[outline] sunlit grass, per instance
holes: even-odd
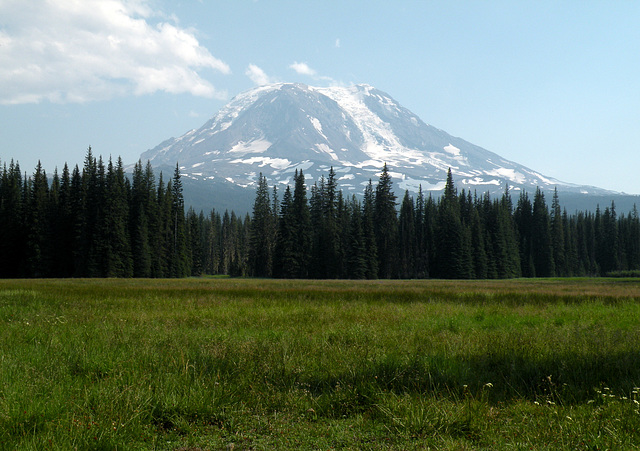
[[[429,447],[463,449],[579,449],[634,448],[640,441],[640,364],[640,283],[633,279],[597,279],[486,281],[292,281],[237,279],[190,279],[182,280],[60,280],[0,281],[0,443],[3,449],[217,449],[229,446],[258,449],[339,448],[368,449]]]

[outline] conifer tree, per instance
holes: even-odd
[[[374,223],[375,219],[375,197],[371,179],[365,189],[362,210],[362,222],[365,251],[365,266],[366,264],[365,277],[368,279],[376,279],[378,276],[378,257],[376,235]]]
[[[179,166],[177,163],[171,185],[172,203],[171,209],[172,225],[172,249],[170,263],[170,273],[171,277],[184,277],[189,274],[190,264],[190,256],[186,244],[185,217],[183,190]]]
[[[555,272],[557,276],[568,276],[568,271],[566,265],[566,261],[565,257],[566,253],[564,237],[564,232],[562,214],[557,188],[555,188],[552,200],[550,221],[551,225],[551,239]]]
[[[293,197],[289,186],[287,185],[280,207],[280,212],[277,229],[273,260],[273,276],[281,278],[295,278],[299,271],[297,267],[298,262],[295,255],[296,251],[295,234],[295,218],[293,208]]]
[[[27,219],[26,223],[27,229],[27,253],[28,273],[35,277],[46,277],[50,254],[47,246],[51,239],[48,220],[48,202],[49,188],[46,175],[39,161],[34,172],[32,182],[29,187],[28,200],[26,207]]]
[[[58,208],[56,212],[55,233],[55,248],[54,252],[57,257],[55,272],[56,277],[71,277],[75,274],[73,249],[75,242],[75,230],[78,212],[74,207],[74,196],[71,176],[68,165],[65,163],[60,184]]]
[[[390,278],[395,276],[394,271],[397,259],[397,231],[398,227],[396,209],[396,197],[392,190],[392,182],[385,162],[375,193],[374,226],[378,259],[378,278]]]
[[[307,191],[305,183],[305,178],[302,170],[298,171],[296,170],[294,178],[294,187],[292,208],[294,231],[294,255],[296,260],[294,277],[301,278],[305,278],[309,276],[309,268],[312,249],[311,215],[307,199]]]
[[[251,225],[250,240],[249,268],[250,274],[256,277],[268,277],[272,276],[273,248],[275,239],[274,226],[274,218],[269,197],[269,192],[266,177],[260,174],[253,210]]]
[[[532,233],[532,253],[536,276],[541,277],[550,277],[555,275],[555,268],[554,264],[552,242],[548,209],[542,191],[538,188],[535,195],[533,204],[532,219],[533,226]]]
[[[415,214],[413,201],[410,197],[406,189],[401,206],[399,221],[399,265],[398,276],[401,278],[414,278],[415,274],[416,254],[415,256],[416,246]]]
[[[152,244],[150,240],[149,209],[150,211],[149,198],[148,182],[143,171],[141,159],[134,166],[132,177],[132,188],[130,214],[130,231],[132,254],[132,259],[133,273],[134,277],[140,277],[145,278],[151,276],[152,272],[151,248]]]
[[[438,209],[437,228],[436,232],[437,240],[437,276],[444,278],[472,278],[471,251],[470,234],[463,225],[460,218],[459,202],[453,179],[451,170],[449,169],[444,191]]]
[[[0,258],[0,275],[4,277],[13,278],[26,275],[26,242],[25,207],[23,189],[23,180],[19,164],[11,160],[8,169],[5,163],[0,184],[0,255],[6,258]]]
[[[110,157],[107,171],[105,203],[103,219],[104,229],[104,240],[101,246],[103,254],[100,259],[103,265],[102,274],[107,277],[131,277],[133,270],[133,266],[129,236],[129,230],[128,223],[129,215],[127,187],[125,181],[123,165],[121,158],[118,159],[116,166],[114,166]]]
[[[498,207],[498,217],[501,240],[504,244],[503,258],[498,261],[499,277],[504,278],[510,278],[519,277],[521,273],[518,242],[516,228],[513,219],[513,206],[508,185],[507,185]]]
[[[350,213],[349,217],[350,219],[348,230],[348,243],[346,255],[346,277],[352,279],[362,279],[366,278],[367,272],[367,262],[365,237],[363,227],[363,219],[362,208],[354,194],[348,206]]]
[[[514,214],[514,221],[518,232],[519,242],[519,251],[522,273],[523,277],[535,277],[535,267],[533,259],[533,251],[532,247],[533,233],[533,217],[532,206],[527,193],[523,191],[520,195]]]
[[[601,229],[600,237],[601,241],[600,249],[599,264],[602,276],[611,272],[619,269],[619,245],[618,228],[616,218],[615,204],[612,200],[611,207],[606,208],[601,220],[600,230]]]

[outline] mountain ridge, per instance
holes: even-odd
[[[502,193],[507,186],[512,192],[524,191],[533,192],[538,188],[548,192],[557,188],[560,193],[584,194],[602,196],[622,194],[605,189],[568,183],[549,177],[427,124],[384,92],[369,85],[356,85],[348,87],[316,87],[294,83],[278,83],[255,88],[237,95],[202,126],[176,138],[171,138],[142,154],[141,159],[150,161],[153,167],[174,167],[179,162],[182,175],[188,179],[215,182],[219,191],[226,183],[250,190],[251,195],[261,172],[272,186],[291,184],[295,169],[303,170],[309,186],[326,176],[330,167],[334,168],[341,188],[348,194],[361,194],[370,179],[376,179],[385,162],[397,188],[415,193],[420,189],[438,194],[443,189],[447,171],[451,168],[457,188],[479,192]]]

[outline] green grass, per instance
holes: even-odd
[[[177,280],[54,280],[0,281],[0,449],[156,449],[179,450],[219,449],[640,449],[640,281],[633,279],[566,279],[495,281],[292,281],[208,278]]]

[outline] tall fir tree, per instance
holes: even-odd
[[[269,196],[269,190],[266,177],[260,174],[253,210],[251,225],[250,240],[249,269],[251,275],[257,277],[270,277],[272,274],[273,250],[275,239],[275,230],[274,217]]]
[[[184,277],[190,274],[190,255],[186,243],[185,218],[183,190],[179,165],[177,163],[171,185],[172,203],[171,209],[172,225],[172,249],[170,261],[170,273],[171,277]]]
[[[374,222],[374,226],[378,259],[378,278],[390,278],[395,276],[394,271],[397,259],[397,232],[398,226],[396,208],[396,197],[392,190],[392,181],[386,163],[385,163],[378,182],[375,193]]]
[[[309,275],[309,269],[312,249],[312,241],[311,218],[309,206],[307,199],[307,189],[305,183],[305,177],[301,169],[298,173],[297,169],[294,176],[294,188],[292,205],[293,211],[294,239],[294,255],[296,263],[295,268],[294,277],[301,278],[307,278]]]
[[[536,277],[550,277],[555,275],[555,267],[553,257],[553,249],[548,208],[547,207],[543,192],[538,188],[534,198],[532,214],[532,221],[533,225],[531,243],[532,241],[532,251]]]
[[[566,263],[566,257],[565,240],[562,213],[557,188],[555,188],[552,200],[550,220],[551,226],[551,239],[555,272],[556,275],[561,277],[569,275],[569,272]]]
[[[365,250],[365,267],[366,265],[365,276],[368,279],[376,279],[378,276],[378,255],[375,224],[375,196],[371,179],[365,188],[362,209],[362,222]]]
[[[401,278],[415,278],[416,260],[416,251],[417,245],[416,241],[415,216],[415,210],[413,200],[409,195],[408,191],[405,191],[400,211],[399,222],[399,235],[398,240],[399,244],[398,275]]]

